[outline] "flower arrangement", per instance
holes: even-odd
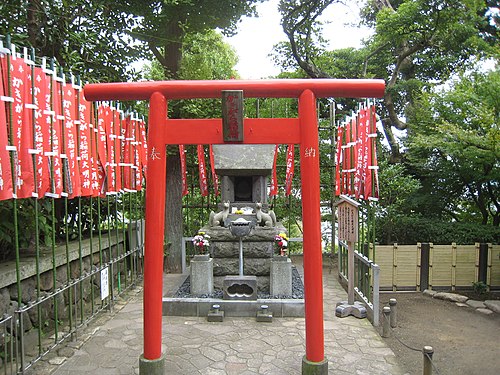
[[[199,231],[194,237],[193,236],[192,242],[196,249],[202,254],[204,253],[205,247],[209,247],[209,242],[210,236],[204,232]]]
[[[276,235],[274,239],[277,245],[280,255],[281,256],[285,256],[288,245],[288,240],[289,240],[286,234],[284,233],[278,233],[280,234]]]
[[[243,214],[244,213],[243,210],[237,209],[235,212],[235,214]]]

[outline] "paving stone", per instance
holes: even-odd
[[[494,313],[493,311],[485,308],[480,308],[476,309],[476,311],[486,315],[490,315]]]
[[[227,318],[224,322],[215,324],[207,323],[204,318],[188,317],[165,317],[163,321],[163,351],[166,355],[166,373],[179,375],[204,374],[210,375],[227,374],[245,374],[300,375],[302,358],[305,353],[305,318],[278,318],[265,326],[256,322],[254,318]],[[41,363],[56,369],[53,375],[124,374],[138,374],[138,359],[143,350],[142,305],[142,292],[128,299],[120,311],[116,309],[91,323],[86,331],[87,337],[79,336],[77,342],[67,345],[75,354],[58,366]],[[324,279],[325,313],[325,355],[329,360],[330,372],[337,374],[402,375],[397,359],[367,319],[346,318],[340,319],[334,316],[335,302],[347,299],[346,294],[336,281],[326,275]],[[169,283],[176,275],[165,275],[166,285],[163,290],[171,290]]]
[[[455,302],[456,306],[461,307],[468,307],[470,306],[466,303],[456,302],[456,304]]]
[[[499,313],[500,313],[500,300],[486,300],[484,303],[486,307],[494,312]]]
[[[48,363],[52,365],[58,365],[58,366],[64,363],[67,359],[66,357],[62,357],[58,356],[59,357],[56,357],[49,359]]]
[[[469,306],[476,309],[479,308],[484,308],[485,306],[484,302],[480,301],[477,301],[475,300],[470,299],[465,303]]]
[[[423,292],[423,295],[429,296],[433,297],[437,292],[429,289],[425,289]]]
[[[465,303],[468,299],[468,297],[459,294],[453,293],[442,292],[438,292],[432,297],[448,301],[455,302]]]

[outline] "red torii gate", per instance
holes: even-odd
[[[243,144],[299,144],[303,227],[306,351],[302,366],[303,373],[324,374],[328,372],[328,362],[324,355],[322,263],[320,223],[320,192],[319,157],[316,101],[317,97],[346,97],[359,98],[383,96],[385,87],[384,80],[291,79],[283,80],[174,81],[89,84],[84,87],[86,100],[150,100],[150,108],[148,137],[149,157],[147,170],[145,252],[144,271],[144,352],[140,359],[140,374],[163,374],[165,359],[161,351],[162,334],[163,256],[164,217],[166,174],[166,144],[223,144],[222,119],[167,119],[167,99],[220,98],[223,90],[243,90],[244,97],[269,97],[298,98],[298,118],[244,119]]]

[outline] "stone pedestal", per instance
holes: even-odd
[[[270,278],[270,294],[273,296],[292,296],[292,275],[291,260],[287,257],[281,256],[273,257],[271,261]]]
[[[281,223],[277,223],[277,227],[255,227],[248,236],[243,239],[244,275],[257,276],[257,286],[259,291],[268,294],[270,290],[269,285],[270,266],[273,253],[274,239],[280,232],[287,232]],[[210,247],[211,255],[214,261],[213,276],[214,274],[214,284],[216,289],[223,289],[223,281],[226,276],[235,275],[239,274],[239,239],[232,235],[230,229],[223,227],[212,227],[206,226],[200,229],[210,236]]]
[[[191,294],[198,295],[210,294],[213,293],[213,259],[210,258],[208,254],[206,255],[195,255],[191,261],[191,267],[190,282]]]
[[[223,299],[240,300],[257,300],[257,280],[256,276],[225,276],[223,283]]]

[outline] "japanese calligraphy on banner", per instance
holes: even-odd
[[[183,145],[179,145],[179,150],[181,167],[182,183],[182,195],[184,196],[188,194],[189,193],[187,183],[187,174],[186,161],[185,150]]]
[[[209,154],[211,169],[212,176],[214,188],[215,196],[218,196],[219,194],[219,190],[218,185],[219,187],[219,182],[218,177],[215,171],[214,157],[212,145],[209,145]]]
[[[12,137],[12,141],[15,148],[13,152],[13,158],[15,177],[15,181],[14,190],[17,198],[26,198],[31,197],[35,191],[32,156],[29,151],[33,149],[33,136],[32,113],[34,105],[32,101],[31,90],[31,73],[29,68],[25,61],[21,58],[12,58],[10,64],[11,80],[10,84],[13,98],[14,98],[11,122],[10,126]]]
[[[277,174],[276,167],[278,151],[278,145],[276,145],[275,148],[273,165],[273,169],[271,179],[270,193],[268,195],[273,196],[277,195],[278,191]]]
[[[336,196],[343,194],[356,197],[357,199],[374,200],[378,200],[378,184],[376,150],[376,114],[374,105],[367,104],[361,108],[357,113],[348,118],[338,126],[336,142],[336,176],[335,180],[336,184],[335,188]]]
[[[206,170],[205,158],[203,145],[197,145],[198,167],[199,165],[199,180],[201,195],[203,196],[207,196],[208,194],[208,188]]]
[[[7,61],[5,55],[0,55],[0,200],[12,199],[13,195],[12,186],[12,176],[9,152],[7,148],[9,144],[7,128],[7,107],[10,97],[7,96],[8,93],[4,91],[4,76],[8,75],[3,73],[7,70]]]
[[[63,81],[62,88],[64,128],[65,163],[67,169],[66,173],[67,177],[66,186],[66,191],[69,195],[69,198],[73,198],[81,195],[80,175],[78,162],[77,159],[77,145],[78,141],[76,128],[77,124],[76,115],[78,112],[75,101],[76,95],[75,91],[71,84],[67,84]]]
[[[34,62],[20,57],[14,51],[8,56],[3,49],[0,55],[0,200],[16,198],[53,197],[104,196],[108,193],[141,190],[143,174],[147,164],[147,145],[144,121],[132,116],[127,117],[119,110],[106,103],[92,103],[85,100],[81,86],[66,82],[64,76],[57,76],[53,70],[47,69],[44,62],[42,67],[35,66]]]
[[[287,156],[286,173],[285,188],[285,192],[286,196],[290,196],[291,192],[292,185],[294,173],[294,144],[289,144],[287,150]]]
[[[79,149],[79,159],[81,190],[81,196],[93,196],[93,188],[96,187],[93,183],[94,159],[92,152],[93,127],[91,128],[92,107],[90,103],[84,100],[82,91],[80,89],[77,93],[78,97],[78,113],[79,121],[78,119]],[[95,179],[97,179],[97,175],[95,175]]]
[[[50,80],[41,67],[35,67],[34,70],[35,83],[34,87],[35,93],[34,98],[36,107],[35,114],[35,124],[34,128],[35,134],[35,149],[37,150],[36,159],[36,170],[37,192],[39,198],[43,198],[46,193],[50,191],[50,172],[49,157],[45,154],[50,151],[50,129],[51,117],[49,112],[50,108]]]

